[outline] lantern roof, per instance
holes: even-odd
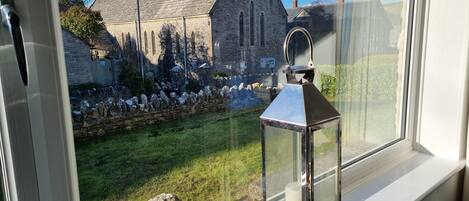
[[[327,100],[313,84],[309,83],[307,84],[289,84],[285,85],[281,92],[264,112],[261,116],[261,119],[265,120],[274,121],[306,127],[313,126],[330,121],[331,120],[340,117],[339,113]]]

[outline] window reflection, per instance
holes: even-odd
[[[67,70],[70,89],[81,200],[146,200],[168,193],[185,200],[260,200],[261,157],[259,116],[282,88],[286,78],[281,70],[285,63],[282,46],[286,33],[295,26],[305,27],[312,35],[314,42],[314,62],[317,68],[316,85],[343,115],[344,162],[402,137],[401,124],[406,72],[405,64],[408,12],[408,1],[368,0],[364,1],[352,0],[324,3],[309,1],[306,5],[296,1],[256,0],[225,1],[213,4],[214,0],[196,1],[184,0],[180,1],[166,0],[157,1],[141,0],[139,9],[135,1],[113,0],[97,0],[88,10],[99,12],[102,19],[96,18],[100,25],[100,38],[90,30],[88,38],[78,38],[74,32],[82,30],[64,30],[72,34],[64,34]],[[90,61],[90,50],[107,50],[106,56]],[[64,20],[68,7],[61,7],[62,23],[82,23]],[[86,12],[82,15],[98,15]],[[78,3],[71,6],[84,6]]]

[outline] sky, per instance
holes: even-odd
[[[313,2],[317,2],[332,3],[337,1],[335,0],[298,0],[300,6],[312,3]],[[383,4],[386,4],[400,2],[403,0],[380,0]],[[286,8],[291,8],[292,2],[292,0],[282,0]],[[345,0],[346,2],[351,0]]]

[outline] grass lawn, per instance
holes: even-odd
[[[81,200],[92,201],[102,200],[109,201],[133,200],[146,201],[162,193],[173,193],[180,197],[183,201],[190,200],[218,201],[223,200],[247,200],[249,184],[259,181],[261,174],[261,151],[259,117],[264,108],[260,108],[233,112],[194,116],[135,130],[125,131],[119,134],[98,139],[77,143],[76,150]],[[365,152],[376,146],[394,139],[396,130],[394,105],[389,103],[377,104],[368,103],[366,111],[359,105],[352,105],[343,112],[344,134],[344,143],[348,138],[358,142],[349,147],[346,143],[343,149],[347,151],[343,158],[349,159]],[[365,116],[369,119],[364,123],[360,123]]]
[[[173,193],[177,195],[183,200],[243,200],[247,199],[249,184],[258,180],[261,175],[261,154],[259,117],[263,109],[252,109],[236,112],[195,116],[130,131],[123,131],[121,134],[102,138],[98,140],[77,143],[76,150],[81,199],[85,201],[93,200],[138,200],[146,201],[153,197],[162,193]]]

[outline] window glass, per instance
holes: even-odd
[[[161,196],[176,196],[182,200],[261,200],[262,157],[259,116],[285,85],[283,43],[287,32],[297,25],[306,28],[314,39],[315,85],[342,115],[343,151],[342,156],[345,163],[369,154],[371,151],[403,138],[406,80],[408,69],[406,65],[409,3],[404,0],[353,0],[337,1],[251,0],[223,1],[205,0],[195,5],[188,0],[138,0],[97,0],[87,8],[78,1],[62,0],[61,13],[63,33],[73,121],[80,194],[81,200],[148,200]],[[272,147],[288,146],[290,139],[282,139],[274,132],[267,144]],[[318,146],[329,147],[328,137],[318,136]],[[90,60],[91,50],[98,51],[100,56],[95,60]],[[278,170],[294,167],[280,161]],[[293,161],[293,156],[285,156],[285,160]],[[149,37],[151,37],[151,51],[149,55]]]
[[[244,13],[242,12],[240,13],[239,22],[239,38],[240,38],[239,42],[241,47],[244,46]]]
[[[156,40],[154,30],[153,32],[152,30],[151,35],[152,39],[151,37],[152,43],[152,54],[155,55],[156,53]]]
[[[264,13],[261,13],[260,20],[260,32],[261,42],[261,46],[265,46],[265,24],[264,19],[265,21],[265,17]]]

